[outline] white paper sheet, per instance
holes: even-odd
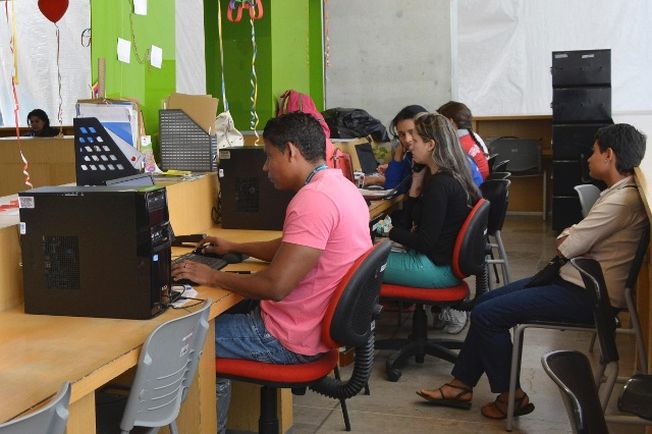
[[[130,63],[131,47],[131,42],[122,38],[118,38],[117,47],[117,52],[118,60],[126,63]]]
[[[162,48],[158,47],[159,46],[152,45],[150,51],[150,62],[152,66],[160,69],[162,65]]]
[[[134,0],[134,13],[137,15],[147,15],[147,0]]]

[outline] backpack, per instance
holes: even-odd
[[[333,168],[339,168],[343,172],[344,176],[352,182],[355,183],[353,170],[353,166],[351,156],[347,153],[336,147],[334,150],[332,159],[333,163]]]
[[[330,139],[330,130],[324,118],[317,108],[312,98],[308,95],[300,93],[294,90],[288,90],[280,96],[277,113],[277,117],[292,112],[300,112],[310,114],[318,120],[324,131],[326,139],[326,164],[331,168],[335,168],[334,151],[334,146]]]

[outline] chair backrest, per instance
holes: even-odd
[[[357,260],[353,264],[340,282],[332,296],[324,318],[322,333],[324,343],[331,348],[336,348],[343,345],[352,347],[356,347],[367,343],[372,332],[372,323],[375,312],[387,259],[391,248],[391,243],[386,240],[375,245]]]
[[[503,171],[497,171],[490,173],[486,180],[503,179],[509,179],[511,176],[511,172]]]
[[[635,255],[633,262],[632,262],[625,286],[627,290],[633,290],[635,287],[641,267],[647,251],[650,239],[650,227],[649,221],[642,233]]]
[[[490,205],[487,200],[480,198],[470,211],[457,235],[453,251],[452,264],[452,268],[454,273],[458,278],[462,279],[471,275],[477,275],[483,271],[485,267],[487,247],[486,237],[490,210]]]
[[[496,166],[502,161],[509,160],[509,170],[515,175],[523,173],[541,173],[541,141],[537,139],[525,139],[509,137],[500,137],[489,144],[490,153],[498,153]]]
[[[20,417],[0,425],[0,434],[63,434],[65,430],[68,417],[68,408],[71,391],[70,383],[66,382],[55,396],[46,405],[31,413]]]
[[[510,162],[510,160],[506,159],[505,160],[499,161],[495,161],[490,175],[496,173],[502,173],[507,172],[508,166]],[[495,160],[499,159],[498,155],[497,153],[495,158],[494,156],[494,160]]]
[[[578,270],[581,276],[587,290],[595,296],[594,301],[594,311],[593,313],[597,337],[600,344],[601,356],[601,363],[605,365],[608,363],[619,360],[618,352],[615,340],[615,332],[617,324],[614,310],[610,304],[608,293],[602,270],[600,265],[596,260],[582,257],[570,259],[571,264]]]
[[[592,373],[592,369],[589,361],[585,355],[576,351],[556,351],[543,355],[542,364],[545,371],[558,386],[568,413],[573,432],[579,434],[608,434],[608,430]]]
[[[583,217],[587,216],[591,208],[599,196],[600,195],[600,191],[598,187],[592,184],[582,184],[574,186],[574,188],[578,195],[581,207],[581,212]]]
[[[508,206],[510,180],[506,179],[489,179],[480,186],[480,188],[483,198],[490,202],[490,211],[488,221],[488,233],[493,236],[498,230],[502,230]]]
[[[203,303],[202,307],[188,315],[168,321],[160,325],[149,335],[142,348],[135,376],[120,426],[121,430],[130,431],[134,426],[151,427],[160,427],[168,425],[176,419],[181,405],[193,380],[209,327],[208,318],[212,300],[208,299]]]

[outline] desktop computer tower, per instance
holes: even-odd
[[[166,193],[163,187],[151,186],[128,189],[117,187],[43,187],[19,193],[20,221],[25,308],[25,313],[38,314],[137,319],[148,319],[162,312],[169,301],[171,254]]]
[[[276,190],[263,170],[266,159],[266,155],[263,147],[235,147],[220,149],[218,175],[220,184],[221,224],[223,228],[234,229],[254,229],[281,230],[283,226],[286,208],[295,192]]]

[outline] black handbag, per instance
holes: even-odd
[[[525,286],[525,288],[536,287],[547,285],[553,282],[559,275],[560,268],[569,261],[565,258],[557,255],[550,260],[546,266],[535,274]]]

